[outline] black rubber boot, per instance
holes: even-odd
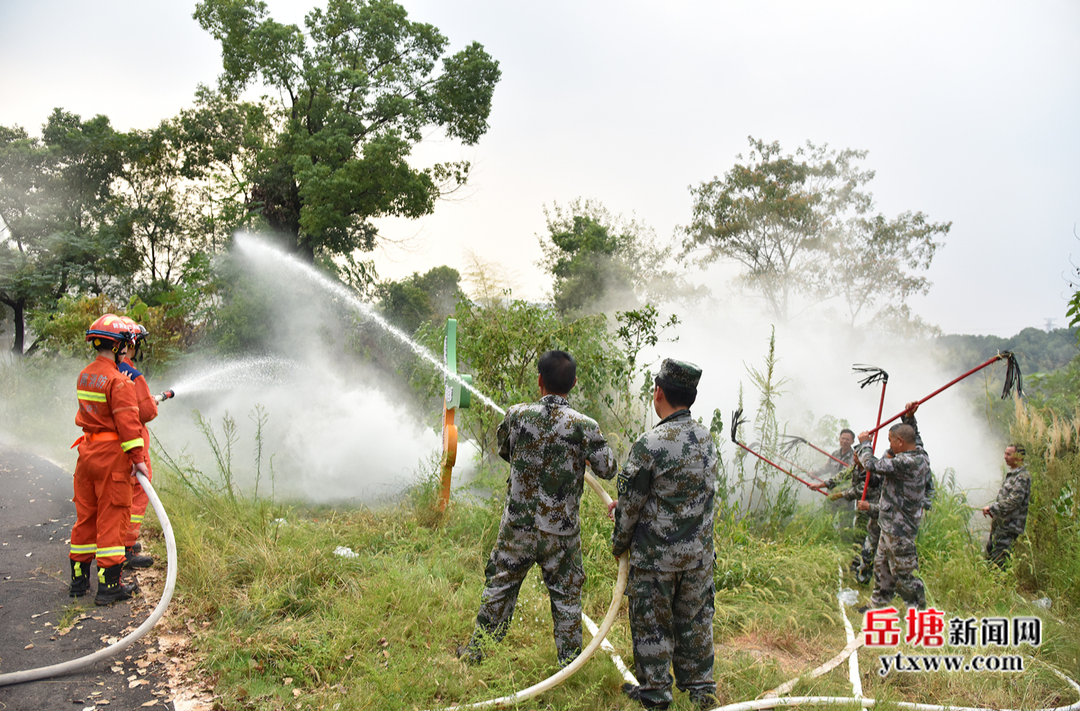
[[[151,556],[147,556],[139,555],[138,551],[134,550],[134,546],[125,548],[125,561],[123,565],[123,569],[135,569],[148,568],[152,566],[154,562]]]
[[[470,642],[469,644],[457,647],[456,652],[457,657],[462,661],[471,666],[479,665],[483,659],[483,655],[479,648],[475,646]]]
[[[71,560],[71,584],[69,588],[69,597],[82,597],[88,593],[90,586],[89,569],[92,562],[83,562]]]
[[[665,701],[654,701],[642,697],[641,693],[640,686],[628,683],[622,684],[622,692],[631,699],[636,701],[646,708],[651,709],[668,709],[670,704]]]
[[[138,590],[137,583],[125,584],[121,582],[122,565],[117,565],[102,569],[99,567],[98,576],[99,583],[94,603],[99,606],[109,605],[116,602],[130,599]]]
[[[130,549],[136,554],[140,554],[142,550],[142,545],[140,541],[136,541]]]

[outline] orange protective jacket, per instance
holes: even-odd
[[[145,376],[140,376],[131,381],[135,388],[138,405],[138,415],[141,426],[141,435],[148,452],[145,460],[148,470],[148,479],[152,480],[151,458],[148,456],[149,434],[145,424],[156,418],[158,412],[157,401],[151,393]],[[132,499],[129,522],[124,538],[125,547],[133,546],[138,537],[149,501],[146,493],[136,479],[132,479]],[[131,367],[135,367],[132,361],[126,355],[121,361]]]
[[[145,461],[145,445],[134,383],[120,373],[114,360],[109,355],[100,355],[80,373],[77,383],[79,407],[75,420],[85,433],[78,441],[79,455],[74,478],[74,498],[78,520],[72,528],[70,558],[87,563],[96,556],[100,569],[124,563],[123,535],[127,527],[131,503],[131,465]]]

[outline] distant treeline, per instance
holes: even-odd
[[[1061,328],[1048,331],[1030,326],[1014,336],[1007,338],[989,335],[984,336],[968,335],[945,335],[935,339],[936,346],[941,349],[948,360],[964,368],[974,367],[1001,351],[1011,351],[1016,355],[1022,371],[1025,375],[1038,372],[1046,373],[1064,367],[1080,353],[1076,328]]]

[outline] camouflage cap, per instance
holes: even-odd
[[[696,389],[702,370],[694,364],[688,362],[671,359],[666,359],[662,362],[660,370],[656,377],[657,384],[693,389]]]

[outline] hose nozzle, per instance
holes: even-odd
[[[155,398],[158,402],[162,402],[165,400],[175,397],[175,392],[172,390],[166,390]]]

